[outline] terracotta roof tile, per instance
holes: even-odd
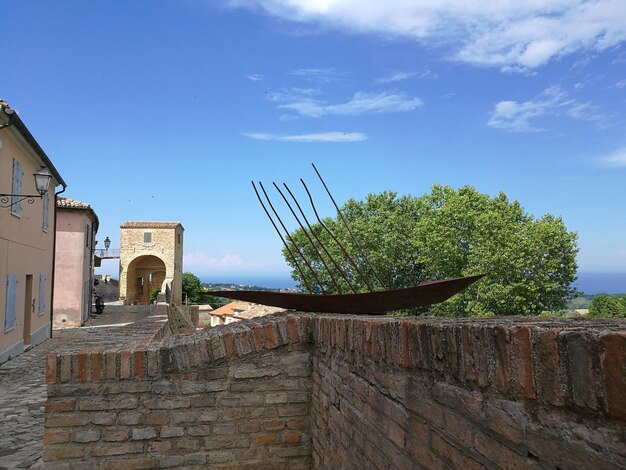
[[[239,319],[248,319],[275,313],[285,311],[283,308],[267,306],[243,301],[234,301],[212,311],[210,315],[227,316],[232,316]]]
[[[57,207],[62,208],[78,209],[93,210],[93,208],[88,204],[83,202],[68,198],[59,196],[57,199]]]

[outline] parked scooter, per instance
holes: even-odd
[[[105,306],[104,301],[104,296],[101,294],[95,293],[95,313],[98,314],[102,314],[104,310]]]

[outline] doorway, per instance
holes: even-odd
[[[31,323],[32,315],[34,312],[34,300],[32,296],[33,275],[26,275],[25,290],[24,311],[23,334],[23,341],[25,347],[31,345]]]

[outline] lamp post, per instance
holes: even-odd
[[[33,204],[35,198],[43,198],[44,195],[48,190],[52,176],[49,170],[44,166],[42,166],[39,171],[33,174],[35,181],[35,187],[38,193],[35,195],[11,194],[0,194],[0,207],[7,208],[26,200],[27,204]]]
[[[111,244],[111,241],[109,237],[107,236],[104,241],[105,250],[108,251],[109,248]]]

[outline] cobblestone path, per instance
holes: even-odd
[[[0,470],[18,468],[42,468],[44,406],[46,399],[45,368],[45,356],[50,353],[64,351],[76,351],[98,345],[108,347],[126,343],[135,338],[151,334],[154,329],[154,323],[146,329],[135,326],[152,313],[150,306],[119,306],[107,305],[104,313],[87,321],[86,325],[80,328],[54,330],[52,338],[1,365],[0,366]]]

